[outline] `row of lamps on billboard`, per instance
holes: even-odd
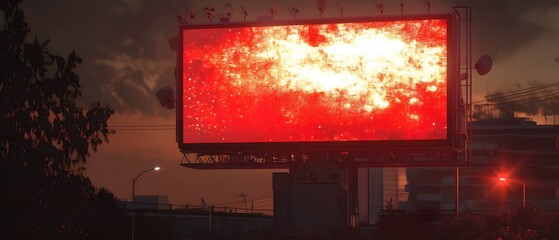
[[[172,86],[167,86],[158,90],[155,94],[159,101],[162,106],[168,109],[174,109],[176,102],[175,96],[175,92]],[[493,62],[492,58],[488,55],[483,55],[476,62],[474,67],[480,76],[486,75],[492,68]],[[168,40],[169,48],[176,54],[178,51],[180,37],[176,36]],[[176,82],[180,82],[181,74],[179,66],[177,65],[174,70],[174,75]],[[461,73],[460,76],[460,80],[465,80],[469,77],[467,73]]]
[[[184,12],[176,16],[176,20],[181,24],[193,24],[195,20],[196,16],[196,12],[192,11],[188,13]],[[224,6],[219,18],[220,22],[229,22],[233,12],[234,8],[231,3],[227,2]],[[205,15],[209,23],[212,23],[214,20],[214,16],[217,9],[212,6],[208,6],[203,9]],[[325,0],[317,0],[315,5],[318,11],[320,18],[322,18],[326,9],[327,5]],[[272,6],[269,11],[268,11],[270,15],[266,17],[259,17],[259,19],[266,19],[273,20],[276,15],[277,17],[278,11],[276,6]],[[299,13],[299,9],[294,6],[287,6],[287,11],[292,18],[297,19]],[[375,4],[375,8],[381,16],[384,12],[385,5],[382,0],[377,0]],[[430,14],[432,5],[430,0],[422,0],[428,14]],[[240,6],[240,10],[243,15],[243,21],[246,21],[248,15],[249,15],[247,10],[244,6]],[[343,15],[343,3],[339,1],[335,5],[339,10],[341,18]],[[403,16],[404,8],[404,1],[402,0],[400,2],[400,12]]]

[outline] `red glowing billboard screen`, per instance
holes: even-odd
[[[439,17],[394,19],[366,19],[294,22],[256,23],[238,23],[182,26],[180,30],[182,50],[178,60],[182,71],[182,81],[179,85],[178,138],[181,149],[189,152],[229,150],[240,151],[279,146],[300,146],[333,149],[351,149],[353,144],[363,147],[386,144],[397,145],[400,141],[407,144],[419,141],[445,141],[449,139],[451,125],[449,96],[453,94],[449,81],[450,16]]]

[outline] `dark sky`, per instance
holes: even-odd
[[[109,105],[116,111],[115,117],[109,122],[113,125],[174,124],[175,113],[161,107],[154,96],[155,91],[164,86],[174,85],[173,69],[175,64],[175,56],[169,48],[167,41],[178,33],[177,14],[195,12],[197,24],[206,22],[203,7],[215,7],[217,16],[224,11],[226,1],[178,0],[97,0],[93,1],[77,0],[24,1],[22,6],[33,34],[40,39],[51,39],[50,48],[55,53],[66,55],[75,50],[83,59],[83,63],[78,69],[81,79],[83,96],[80,101],[85,104],[96,100]],[[511,90],[537,83],[557,82],[559,75],[559,11],[559,1],[547,0],[524,1],[520,0],[485,0],[453,1],[442,0],[433,2],[431,12],[452,12],[451,6],[459,3],[471,6],[473,13],[473,58],[489,53],[494,59],[493,71],[483,77],[474,76],[474,94],[478,100],[488,93]],[[159,163],[164,168],[161,172],[143,176],[137,190],[138,194],[160,194],[169,195],[172,202],[198,204],[201,196],[214,203],[238,199],[239,192],[246,192],[247,198],[271,195],[271,171],[197,171],[179,167],[181,157],[172,130],[151,130],[147,131],[119,131],[109,144],[101,147],[88,163],[86,172],[97,186],[107,187],[121,198],[130,198],[132,176]],[[276,19],[291,18],[286,10],[288,6],[299,7],[301,19],[318,17],[315,0],[262,1],[254,0],[231,0],[233,20],[242,20],[240,7],[244,6],[249,12],[248,20],[255,20],[257,16],[267,15],[273,6],[278,12]],[[339,17],[339,11],[335,3],[342,2],[344,17],[374,15],[380,14],[375,9],[375,1],[341,1],[327,0],[324,17]],[[405,0],[404,14],[425,14],[426,10],[422,0]],[[399,14],[400,1],[383,1],[385,6],[384,15]]]

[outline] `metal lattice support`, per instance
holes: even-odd
[[[180,166],[198,169],[288,169],[295,164],[310,161],[337,162],[341,164],[353,164],[358,167],[425,167],[458,166],[469,165],[471,157],[471,131],[470,124],[472,120],[472,71],[473,67],[472,59],[471,22],[471,8],[466,6],[458,6],[453,8],[459,19],[458,23],[459,29],[458,40],[453,35],[451,41],[459,40],[455,55],[450,57],[457,61],[459,79],[449,78],[449,82],[455,79],[458,83],[454,90],[456,99],[452,99],[451,103],[456,105],[453,112],[448,115],[454,116],[452,126],[457,128],[456,136],[451,136],[456,143],[451,147],[438,148],[434,147],[420,148],[422,147],[408,148],[377,149],[365,152],[324,152],[317,154],[302,152],[236,153],[185,153]]]
[[[471,148],[472,137],[471,124],[473,116],[472,95],[472,73],[474,68],[473,64],[472,49],[472,18],[471,7],[465,6],[457,6],[453,8],[459,16],[460,28],[460,76],[465,76],[465,78],[461,77],[460,81],[461,101],[459,110],[464,114],[461,128],[462,132],[460,133],[464,152],[464,161],[470,163],[472,151]]]
[[[213,154],[184,154],[181,166],[197,169],[288,169],[294,164],[317,161],[328,162],[333,162],[341,164],[351,164],[360,167],[420,167],[443,166],[462,166],[466,165],[466,161],[460,161],[458,157],[460,152],[450,149],[441,148],[428,150],[420,149],[398,149],[355,153],[339,152],[320,154],[258,154],[223,154],[219,155]]]

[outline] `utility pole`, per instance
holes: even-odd
[[[240,192],[239,197],[242,197],[244,200],[245,209],[245,213],[248,213],[248,209],[247,204],[246,195],[245,193],[241,193]]]

